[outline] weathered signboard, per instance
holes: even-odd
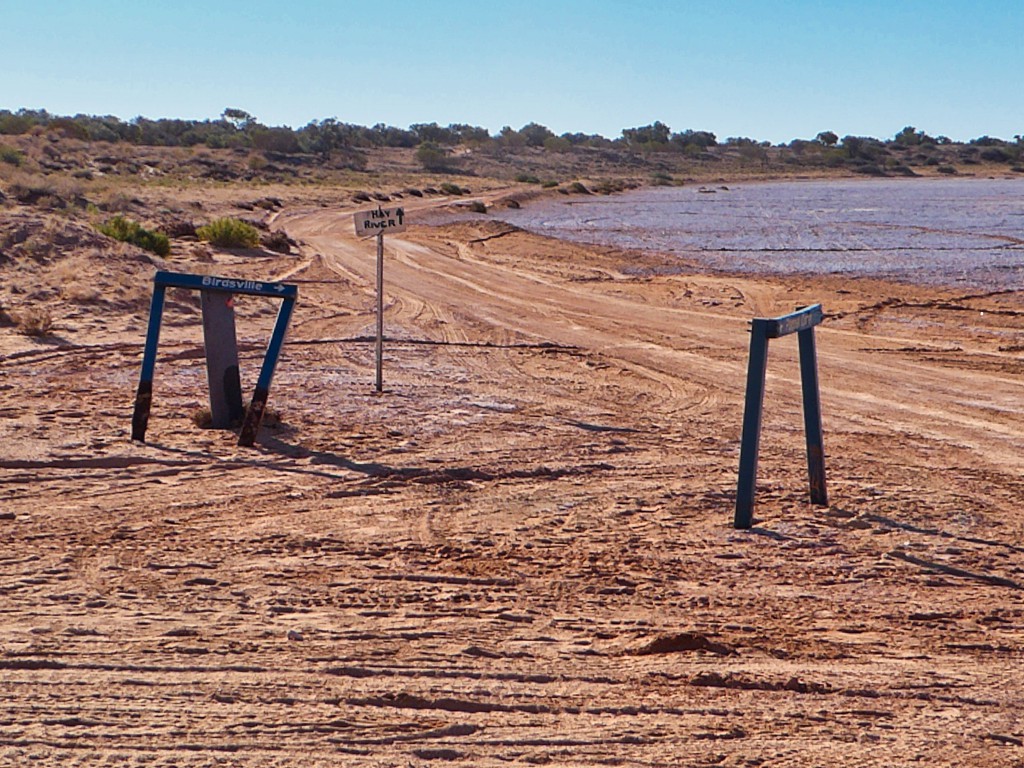
[[[400,207],[385,209],[378,205],[376,209],[354,213],[354,223],[357,236],[362,237],[376,236],[384,233],[393,234],[405,231],[406,225],[406,217],[404,209]]]

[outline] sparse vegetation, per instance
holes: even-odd
[[[170,252],[170,243],[168,237],[162,233],[150,231],[142,227],[139,223],[125,217],[118,215],[98,226],[100,232],[119,241],[130,243],[160,256],[167,256]]]
[[[210,243],[215,246],[227,248],[256,248],[260,242],[259,231],[252,225],[237,219],[225,217],[215,220],[204,226],[197,229],[196,234],[199,239]]]
[[[620,137],[555,132],[533,121],[517,129],[505,125],[495,136],[482,127],[463,124],[414,124],[405,129],[379,123],[371,127],[342,123],[333,118],[312,122],[300,128],[267,126],[244,110],[229,107],[215,120],[148,119],[140,116],[126,122],[112,116],[57,116],[43,110],[0,110],[0,135],[70,139],[77,142],[167,148],[202,148],[191,160],[190,176],[220,181],[294,178],[317,166],[358,172],[367,169],[369,152],[386,149],[408,149],[423,168],[431,172],[449,171],[456,162],[467,173],[480,173],[476,157],[506,165],[508,178],[541,179],[537,166],[525,170],[519,161],[525,154],[541,163],[572,154],[575,174],[584,175],[577,161],[594,159],[594,168],[606,174],[609,164],[624,167],[656,161],[660,170],[682,178],[716,163],[759,175],[812,169],[857,171],[858,166],[871,165],[906,175],[904,167],[984,164],[1020,166],[1024,144],[1019,134],[1010,141],[984,135],[961,145],[907,125],[889,139],[841,135],[831,130],[818,132],[813,139],[797,139],[778,145],[745,137],[732,137],[720,142],[712,131],[688,129],[675,132],[663,121],[622,129]],[[60,169],[86,180],[96,178],[92,170],[67,162],[53,146],[45,146],[43,159],[25,153],[21,146],[0,145],[0,163],[24,166],[38,162],[46,171]],[[162,172],[132,156],[105,150],[96,170],[105,175]],[[891,157],[899,158],[901,166],[888,166]]]
[[[0,162],[17,167],[23,163],[24,159],[24,154],[17,149],[0,143]]]
[[[449,182],[445,182],[439,185],[439,189],[442,194],[454,196],[460,196],[468,193],[471,191],[457,184]]]
[[[417,149],[415,154],[417,159],[426,171],[436,172],[445,170],[450,165],[450,159],[446,150],[432,142],[428,141],[421,144]]]
[[[51,334],[53,326],[53,317],[47,309],[40,307],[32,307],[11,315],[19,332],[30,337],[43,338]]]

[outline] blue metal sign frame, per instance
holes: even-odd
[[[751,321],[751,335],[734,526],[738,529],[747,529],[752,526],[767,363],[768,340],[798,333],[805,432],[811,503],[820,506],[828,506],[824,457],[824,448],[814,328],[822,322],[824,317],[820,303],[797,310],[788,315],[772,319],[757,318]]]
[[[166,289],[172,287],[210,292],[264,296],[283,299],[266,353],[251,403],[244,416],[238,444],[242,446],[252,446],[266,407],[270,386],[298,293],[297,286],[289,284],[158,271],[154,277],[154,288],[142,365],[132,421],[132,439],[144,443],[152,405],[153,381]]]

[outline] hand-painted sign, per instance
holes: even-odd
[[[362,237],[376,236],[385,232],[389,234],[403,232],[406,228],[406,214],[402,207],[384,209],[379,205],[375,210],[355,212],[354,217],[354,223],[357,236]]]

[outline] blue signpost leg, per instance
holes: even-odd
[[[824,451],[815,339],[813,327],[798,333],[798,337],[803,397],[804,416],[808,466],[810,485],[810,498],[812,503],[819,506],[828,506],[828,498],[826,485]]]
[[[768,344],[766,322],[756,318],[751,325],[751,334],[741,448],[734,527],[738,529],[748,529],[752,526],[758,456],[766,375]]]
[[[279,355],[281,351],[294,304],[294,299],[285,299],[282,303],[271,339],[268,346],[261,371],[251,403],[246,413],[239,438],[238,446],[253,446],[266,406],[271,382]]]
[[[152,385],[164,303],[165,287],[161,285],[155,285],[151,303],[150,316],[138,389],[136,394],[132,424],[132,440],[144,443],[152,402]]]

